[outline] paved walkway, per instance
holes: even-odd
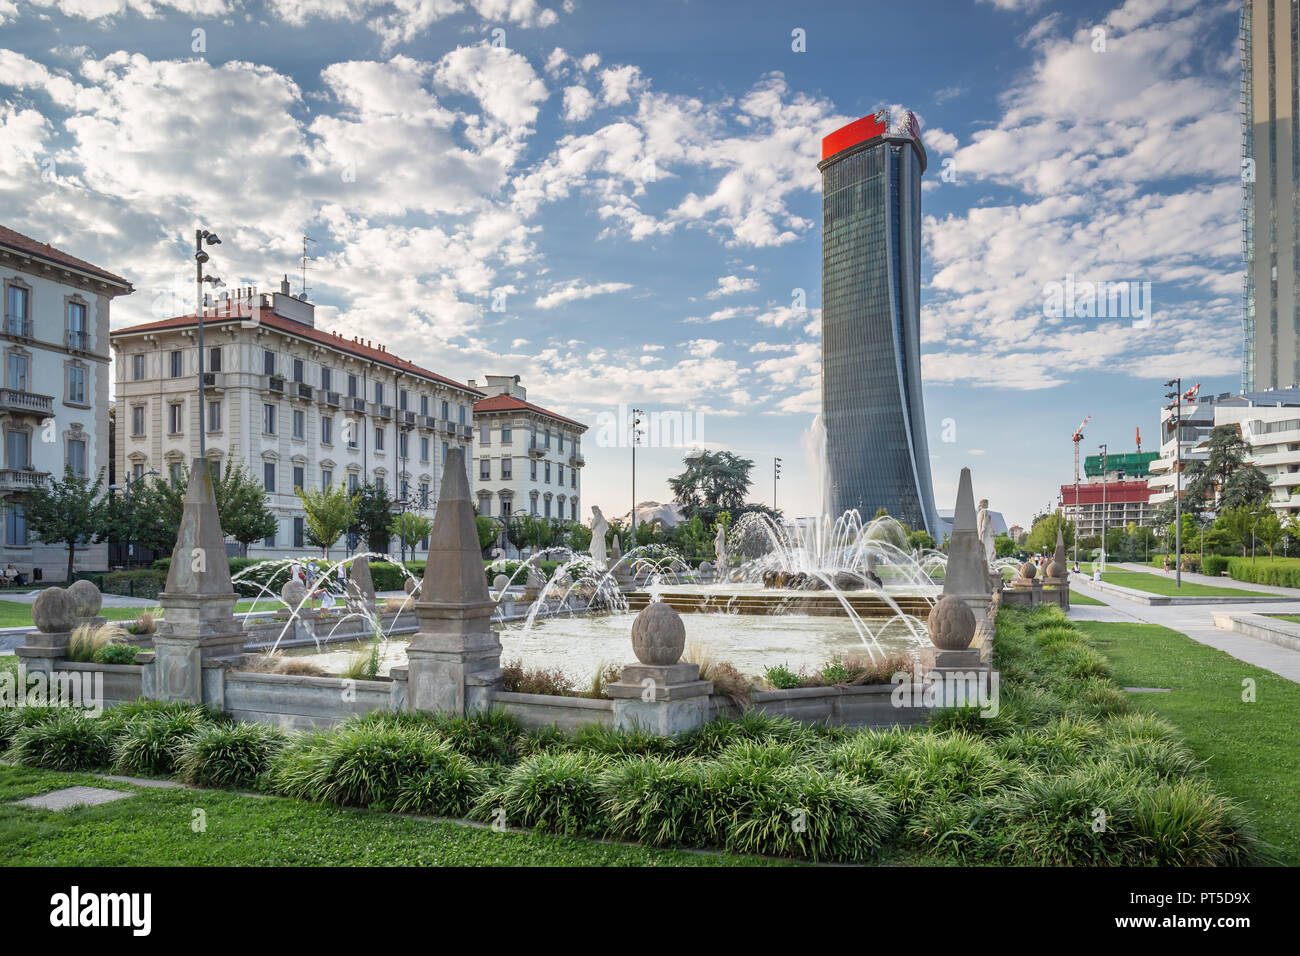
[[[1213,614],[1259,614],[1264,608],[1259,604],[1233,603],[1229,597],[1221,603],[1197,605],[1148,605],[1125,599],[1114,592],[1102,592],[1083,582],[1078,574],[1071,577],[1071,589],[1104,602],[1108,606],[1072,605],[1069,612],[1070,619],[1156,624],[1179,632],[1200,643],[1217,648],[1240,660],[1271,671],[1294,682],[1300,683],[1300,652],[1245,635],[1215,628]],[[1274,589],[1293,593],[1297,600],[1266,604],[1267,613],[1300,613],[1300,589]],[[1124,570],[1142,570],[1141,566],[1129,565]],[[1218,579],[1204,578],[1217,583]]]

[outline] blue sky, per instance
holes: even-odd
[[[459,379],[518,372],[534,401],[593,424],[623,404],[693,416],[706,443],[756,459],[754,497],[770,502],[772,456],[785,459],[779,504],[806,513],[817,499],[807,433],[819,405],[820,137],[855,117],[890,105],[916,110],[931,161],[924,195],[923,367],[934,480],[941,507],[950,503],[962,465],[1010,523],[1028,523],[1072,476],[1071,431],[1089,413],[1085,448],[1131,449],[1135,425],[1154,449],[1162,380],[1177,374],[1211,392],[1237,389],[1241,376],[1237,4],[1151,0],[1096,4],[1006,1],[899,4],[409,0],[400,3],[330,0],[0,0],[0,221],[131,278],[138,292],[114,304],[115,326],[167,314],[170,288],[189,301],[187,236],[200,222],[224,237],[215,263],[227,284],[271,287],[288,271],[296,287],[301,234],[317,239],[309,280],[320,326],[383,341],[392,351]],[[1070,275],[1080,281],[1151,282],[1152,319],[1046,316],[1044,286]],[[599,447],[594,428],[585,444],[584,501],[617,515],[630,507],[629,450]],[[665,500],[682,448],[638,452],[637,499]]]

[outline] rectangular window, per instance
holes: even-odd
[[[537,461],[534,459],[530,459],[530,480],[537,481],[538,477]]]
[[[557,483],[563,487],[564,481],[564,476],[563,465],[557,464]]]
[[[183,405],[179,403],[174,403],[169,405],[169,434],[178,435],[183,433]]]
[[[138,381],[145,379],[145,356],[141,354],[132,355],[132,379]]]
[[[425,509],[429,507],[429,484],[426,482],[420,482],[419,488],[420,490],[419,502],[418,503],[420,508]]]
[[[267,461],[269,462],[264,462],[264,490],[269,493],[274,493],[276,489],[276,463]]]
[[[480,444],[490,444],[490,427],[484,424],[480,429]]]
[[[276,545],[276,533],[274,532],[263,539],[263,544],[265,548],[274,548]]]
[[[357,397],[358,391],[358,383],[357,376],[353,374],[349,374],[347,391],[348,397]]]
[[[427,417],[429,413],[429,400],[427,395],[420,395],[420,414]]]
[[[6,508],[6,527],[5,544],[11,546],[25,547],[29,543],[24,506],[17,503],[11,503]],[[10,287],[11,293],[14,291],[14,287]]]
[[[462,405],[459,408],[459,424],[463,426],[466,424],[467,412],[466,406]]]
[[[384,451],[384,429],[380,428],[375,428],[375,451]]]
[[[292,422],[293,432],[294,439],[303,439],[305,436],[305,413],[301,410],[294,409],[293,414]]]
[[[576,488],[576,483],[577,473],[576,469],[570,469],[570,484],[571,488]]]
[[[70,348],[85,350],[89,349],[89,337],[87,323],[87,310],[85,304],[70,302],[67,306],[67,317],[68,343]]]
[[[221,431],[221,401],[208,401],[208,424],[207,429],[209,433],[217,432]]]
[[[332,374],[330,369],[322,366],[321,371],[321,388],[325,391],[332,391]]]
[[[557,451],[562,454],[564,450],[564,438],[562,433],[557,435]]]
[[[68,402],[75,404],[86,404],[86,380],[87,370],[82,366],[68,366],[67,373],[67,384]]]
[[[12,351],[9,355],[9,387],[15,390],[24,392],[29,391],[29,356]]]
[[[359,479],[357,473],[351,472],[348,476],[348,490],[350,494],[356,493],[359,489]]]
[[[482,458],[480,461],[480,479],[490,479],[490,459],[486,458]]]
[[[576,521],[577,519],[577,511],[578,505],[576,499],[571,502],[571,520]]]
[[[347,421],[345,424],[345,433],[347,437],[347,444],[349,448],[354,449],[358,448],[358,428],[355,422]]]
[[[550,518],[552,515],[552,502],[551,498],[547,497],[544,502],[544,507],[545,517]]]
[[[544,432],[545,440],[545,446],[548,450],[551,448],[552,438],[550,430],[547,428]]]
[[[171,378],[180,378],[183,374],[183,353],[179,350],[172,350],[169,356],[169,369]]]
[[[276,375],[276,356],[274,352],[268,349],[263,349],[263,364],[264,374],[272,375]]]
[[[449,403],[445,400],[441,402],[441,417],[444,421],[449,419]]]
[[[384,398],[384,389],[383,384],[376,382],[374,388],[374,400],[376,404],[383,404]]]
[[[6,331],[11,334],[30,337],[31,333],[29,321],[29,290],[21,287],[10,285],[8,289],[8,296],[6,308]]]
[[[446,465],[445,464],[447,459],[449,447],[448,442],[444,441],[441,443],[442,451],[442,464]]]
[[[183,465],[181,461],[173,461],[168,465],[169,479],[170,483],[173,488],[179,487],[181,480],[181,473]]]
[[[399,440],[399,456],[405,459],[405,458],[409,457],[408,442],[408,435],[406,431],[401,431],[398,436]]]
[[[295,358],[292,363],[293,379],[294,383],[304,383],[305,366],[303,360]]]
[[[398,392],[398,406],[400,410],[408,410],[408,394],[407,390],[403,389]]]
[[[511,442],[511,429],[508,425],[501,428],[501,442],[504,444]]]
[[[508,480],[512,478],[512,462],[511,458],[506,457],[501,459],[501,478],[504,480]]]
[[[544,479],[545,483],[551,483],[551,462],[547,461],[544,464]]]
[[[136,462],[132,467],[132,481],[139,481],[143,479],[144,471],[144,464]]]
[[[293,487],[295,491],[303,490],[305,482],[305,469],[301,466],[294,466],[292,471],[293,479]]]
[[[322,469],[321,474],[321,486],[323,490],[328,490],[332,484],[332,470],[328,469]]]
[[[332,417],[321,417],[321,442],[325,445],[332,445]]]
[[[209,356],[208,371],[213,372],[218,372],[222,370],[222,350],[219,346],[209,348]]]
[[[420,462],[429,462],[429,457],[430,443],[428,437],[420,437]]]
[[[277,413],[276,406],[272,404],[264,404],[264,421],[263,428],[265,434],[274,435],[276,432],[276,425]]]
[[[304,518],[299,516],[293,518],[293,547],[302,549],[305,545],[305,527]]]
[[[145,433],[145,406],[132,406],[132,436],[143,436]]]
[[[11,470],[24,470],[30,468],[30,436],[28,432],[11,430],[6,432],[5,441],[6,467]]]
[[[67,463],[71,468],[74,474],[81,477],[85,477],[87,473],[86,444],[85,440],[69,440],[67,444]]]

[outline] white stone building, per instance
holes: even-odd
[[[1198,399],[1194,404],[1182,404],[1182,460],[1185,475],[1189,461],[1204,460],[1208,457],[1208,440],[1213,427],[1232,424],[1253,448],[1246,460],[1258,466],[1269,479],[1272,491],[1270,506],[1281,518],[1300,513],[1300,389],[1292,388],[1237,395],[1227,393]],[[1161,446],[1159,459],[1151,463],[1148,483],[1153,492],[1150,500],[1153,507],[1173,499],[1176,480],[1175,456],[1176,452],[1172,409],[1163,409],[1161,415]],[[1191,482],[1188,476],[1182,483],[1185,490]]]
[[[527,393],[518,376],[487,376],[485,385],[468,384],[487,394],[474,404],[474,471],[477,506],[479,514],[505,520],[516,510],[550,519],[578,522],[585,518],[580,507],[581,470],[585,463],[579,439],[588,426],[526,401]]]
[[[314,305],[290,294],[287,280],[275,294],[239,289],[204,312],[206,451],[220,470],[231,456],[263,482],[280,526],[275,536],[249,547],[250,558],[319,553],[306,543],[302,509],[294,488],[315,489],[342,482],[352,489],[367,481],[386,486],[394,499],[408,501],[406,510],[433,516],[448,449],[461,446],[468,460],[473,441],[473,404],[483,393],[391,354],[384,346],[315,328]],[[118,482],[139,479],[154,468],[165,475],[199,455],[194,408],[198,400],[196,322],[191,315],[117,329],[111,334],[116,356]],[[394,539],[389,550],[396,555],[401,545]],[[339,547],[356,547],[345,539]]]
[[[22,502],[23,493],[47,484],[51,475],[62,478],[66,464],[93,479],[102,468],[108,484],[110,381],[109,323],[111,299],[134,291],[128,280],[0,225],[0,280],[3,284],[4,316],[0,331],[4,352],[4,379],[0,394],[0,428],[3,432],[4,461],[0,473],[0,502],[3,506],[4,536],[0,567],[11,562],[31,579],[63,581],[67,566],[66,544],[38,542],[29,530]],[[75,570],[103,570],[107,564],[107,544],[88,544],[76,552]]]

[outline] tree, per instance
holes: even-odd
[[[1009,557],[1015,554],[1018,548],[1017,543],[1009,535],[1003,534],[998,534],[994,539],[995,553],[997,557]]]
[[[565,542],[570,549],[576,553],[585,552],[590,548],[592,533],[590,527],[572,521],[566,530]]]
[[[688,518],[703,511],[712,513],[718,509],[742,509],[751,484],[750,473],[755,463],[751,460],[739,457],[728,451],[711,452],[700,451],[684,457],[685,471],[668,480],[676,501]]]
[[[357,505],[355,496],[348,493],[341,481],[337,485],[316,490],[294,489],[303,507],[305,539],[313,546],[321,548],[327,561],[330,549],[355,521]]]
[[[1266,504],[1271,494],[1271,488],[1268,477],[1259,468],[1251,463],[1242,467],[1229,477],[1221,492],[1220,499],[1220,507],[1242,507],[1257,508]]]
[[[1254,518],[1249,507],[1244,506],[1221,510],[1215,526],[1227,532],[1231,539],[1241,550],[1242,556],[1245,557],[1251,540],[1251,531],[1254,524]]]
[[[1253,447],[1245,440],[1238,425],[1221,425],[1213,428],[1206,444],[1207,460],[1189,462],[1187,469],[1192,478],[1188,496],[1192,501],[1185,500],[1183,510],[1197,512],[1196,504],[1220,510],[1259,505],[1267,499],[1270,492],[1267,479],[1257,467],[1244,463]]]
[[[697,515],[680,525],[682,542],[682,552],[686,557],[703,560],[712,558],[713,541],[702,519]]]
[[[1282,522],[1274,511],[1269,510],[1258,516],[1255,525],[1255,535],[1259,543],[1263,544],[1268,551],[1271,560],[1273,559],[1275,550],[1285,534],[1285,530]]]
[[[909,533],[907,540],[908,547],[914,550],[920,550],[922,551],[934,549],[935,545],[934,539],[928,532],[923,529],[919,529]]]
[[[501,523],[492,518],[480,515],[476,511],[475,516],[476,528],[481,550],[485,550],[496,540],[501,528]]]
[[[25,495],[24,506],[29,527],[38,539],[48,544],[66,543],[68,556],[66,582],[72,582],[76,548],[97,536],[102,540],[104,532],[103,521],[106,511],[104,489],[104,469],[100,469],[93,482],[88,477],[76,474],[70,463],[65,466],[63,479],[50,478],[46,486],[37,488]]]
[[[386,553],[389,549],[389,528],[390,518],[393,511],[393,501],[385,484],[366,482],[359,486],[355,493],[356,509],[352,529],[365,544],[368,551],[376,553]]]
[[[1039,516],[1034,522],[1027,537],[1025,546],[1030,552],[1041,553],[1054,552],[1056,543],[1057,529],[1061,527],[1066,549],[1072,547],[1075,534],[1075,526],[1073,521],[1065,521],[1059,511]]]
[[[393,516],[389,526],[389,533],[407,546],[414,557],[417,545],[431,534],[433,523],[432,519],[419,513],[409,512]]]
[[[269,507],[267,494],[263,484],[241,465],[236,466],[232,456],[226,462],[224,472],[213,485],[222,531],[240,545],[240,555],[246,557],[249,545],[277,533],[278,522]]]

